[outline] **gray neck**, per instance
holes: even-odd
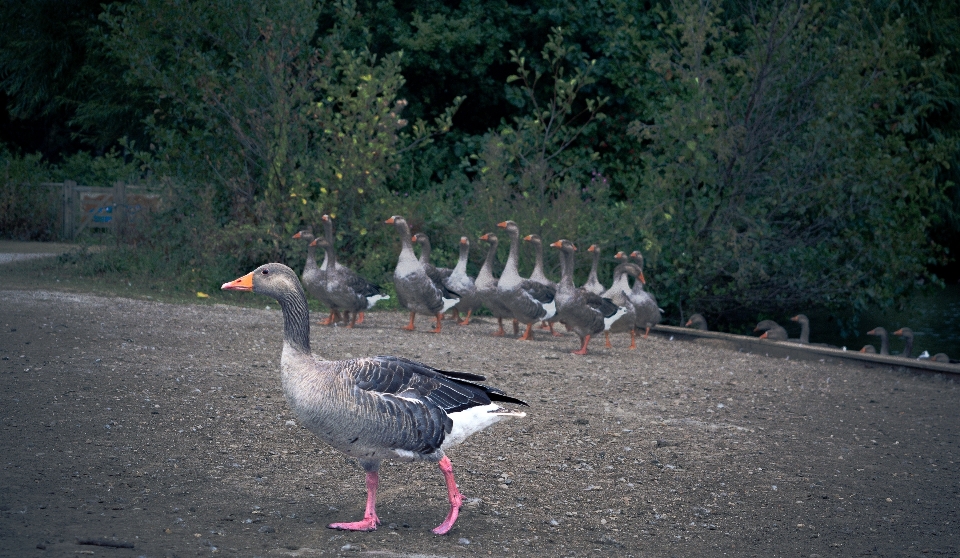
[[[800,342],[805,344],[809,343],[810,330],[809,321],[807,320],[800,320],[801,327]]]
[[[546,282],[547,280],[543,268],[543,251],[541,242],[534,242],[535,256],[535,265],[530,277],[534,280],[541,282]]]
[[[492,271],[493,267],[493,263],[498,245],[498,242],[491,242],[484,262],[478,274],[477,279],[479,282],[488,281],[493,282],[494,279]]]
[[[303,290],[298,281],[294,290],[283,293],[277,300],[281,308],[284,320],[284,342],[298,352],[310,355],[310,346],[309,335],[310,331],[309,314],[306,297]]]
[[[589,273],[587,282],[589,283],[594,282],[599,283],[597,273],[600,254],[599,249],[595,249],[593,253],[593,258],[590,273]]]
[[[469,245],[465,244],[460,244],[459,251],[459,256],[458,261],[454,269],[454,274],[466,274],[467,265],[469,250]]]
[[[561,277],[558,287],[566,291],[573,291],[575,287],[573,279],[574,255],[571,251],[560,249]]]
[[[507,232],[510,233],[510,247],[509,254],[499,281],[498,286],[508,287],[523,280],[519,275],[518,268],[519,235],[510,231]]]
[[[429,240],[425,240],[420,242],[421,248],[421,252],[419,260],[422,265],[426,266],[430,264],[431,246]]]

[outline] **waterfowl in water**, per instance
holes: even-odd
[[[911,358],[914,340],[914,334],[911,328],[907,327],[903,327],[894,332],[894,335],[904,338],[905,346],[903,351],[899,356],[906,358]]]
[[[582,287],[584,289],[595,294],[600,295],[607,289],[598,281],[598,267],[600,256],[600,250],[598,246],[594,244],[589,246],[587,250],[592,256],[591,268],[587,280]]]
[[[642,254],[638,251],[634,251],[629,255],[639,267],[641,271],[637,278],[634,282],[632,291],[635,302],[636,316],[636,327],[639,329],[644,329],[643,339],[648,338],[650,329],[660,323],[663,311],[659,306],[654,295],[645,289],[645,277],[643,273],[644,261]],[[615,256],[619,260],[625,260],[625,255],[621,251]]]
[[[636,311],[632,292],[629,281],[629,276],[639,277],[640,267],[628,261],[620,264],[614,269],[612,286],[600,296],[610,300],[619,307],[623,307],[626,311],[624,315],[613,323],[609,329],[604,332],[605,342],[605,347],[612,348],[609,337],[609,333],[616,333],[629,332],[631,339],[630,350],[636,350],[636,329],[635,325]]]
[[[498,281],[497,287],[500,299],[504,306],[510,309],[514,319],[526,325],[526,330],[519,340],[532,340],[532,325],[538,321],[551,319],[556,313],[555,289],[538,282],[522,278],[518,271],[519,231],[515,222],[507,220],[498,224],[499,228],[504,228],[510,238],[510,248],[507,261]]]
[[[442,371],[418,362],[395,356],[381,356],[330,362],[310,352],[309,315],[304,292],[294,272],[282,264],[269,263],[221,287],[225,290],[250,291],[270,296],[279,302],[284,320],[283,346],[280,365],[282,386],[286,401],[302,425],[337,450],[358,460],[366,474],[367,499],[364,517],[360,521],[329,524],[329,528],[356,531],[373,531],[380,522],[375,510],[380,464],[384,459],[436,462],[444,476],[450,508],[446,518],[433,532],[439,535],[449,532],[457,518],[463,500],[454,478],[451,461],[444,452],[474,433],[506,417],[523,417],[526,413],[502,408],[500,402],[527,406],[523,401],[506,395],[499,389],[481,384],[486,378],[476,374]]]
[[[535,254],[535,264],[529,279],[553,288],[556,292],[557,284],[545,276],[543,262],[543,255],[542,240],[540,236],[535,234],[524,236],[523,240],[530,243],[534,246]],[[553,319],[541,322],[541,329],[548,329],[552,335],[558,337],[563,335],[554,330],[553,324],[557,320]]]
[[[487,255],[475,281],[477,294],[481,302],[492,314],[498,321],[498,330],[492,334],[496,336],[504,336],[503,319],[512,317],[510,309],[504,306],[500,300],[497,287],[498,279],[493,276],[493,267],[498,245],[498,237],[493,233],[486,233],[479,239],[489,244]]]
[[[758,323],[753,332],[763,332],[759,338],[777,341],[788,341],[788,335],[785,329],[774,321],[772,320],[763,320]]]
[[[322,265],[318,267],[316,261],[316,245],[312,244],[315,238],[310,228],[295,233],[292,238],[304,240],[308,243],[308,253],[302,276],[303,285],[309,293],[330,309],[329,317],[318,322],[319,325],[329,325],[341,320],[340,314],[330,303],[326,296],[325,284],[326,280],[326,270],[328,262],[325,254]]]
[[[877,327],[867,332],[867,335],[872,335],[879,336],[881,340],[881,346],[879,354],[884,355],[889,355],[889,351],[888,332],[882,327]]]
[[[408,223],[400,216],[393,216],[384,222],[394,225],[399,233],[402,246],[394,276],[395,287],[400,304],[410,311],[410,321],[403,329],[413,331],[416,312],[433,315],[436,319],[436,325],[432,332],[440,333],[442,324],[442,314],[459,302],[459,298],[435,285],[414,253]]]
[[[343,312],[349,328],[353,328],[359,321],[359,317],[364,311],[373,307],[379,301],[391,298],[383,292],[379,285],[373,283],[346,267],[338,264],[335,249],[324,239],[315,239],[310,246],[320,246],[324,248],[327,254],[328,268],[326,272],[325,288],[328,300],[333,308]]]
[[[556,294],[557,312],[557,319],[577,334],[581,341],[581,348],[572,354],[585,355],[591,336],[609,329],[616,321],[626,313],[626,309],[615,304],[609,299],[574,286],[573,277],[575,247],[569,240],[561,239],[549,245],[560,250],[561,278]]]
[[[696,313],[690,317],[687,321],[685,325],[687,327],[691,327],[698,330],[704,331],[708,331],[708,326],[706,320],[702,314]]]
[[[480,301],[476,290],[475,279],[467,275],[467,267],[470,244],[468,237],[464,236],[460,238],[458,262],[447,281],[448,288],[460,295],[460,301],[453,308],[453,319],[460,325],[468,325],[473,311],[480,307]],[[463,311],[466,315],[465,320],[459,321],[459,315]]]

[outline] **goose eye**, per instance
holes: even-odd
[[[270,272],[269,271],[265,269],[260,272],[264,275],[266,275]]]

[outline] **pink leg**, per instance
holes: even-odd
[[[356,324],[361,324],[364,322],[365,312],[362,311],[358,313],[358,318],[357,316]]]
[[[518,320],[514,319],[513,322],[513,331],[514,335],[518,335],[519,333],[519,324]]]
[[[378,484],[378,472],[367,472],[366,477],[367,499],[366,508],[363,520],[355,522],[335,523],[328,525],[328,528],[341,530],[358,531],[374,531],[380,523],[375,511],[376,495]]]
[[[503,327],[502,318],[498,318],[498,330],[492,335],[498,337],[506,335]]]
[[[573,351],[572,354],[581,355],[587,355],[587,347],[589,343],[591,337],[592,336],[588,335],[583,339],[583,343],[581,349],[577,351]]]
[[[554,328],[553,322],[548,322],[548,326],[552,336],[557,337],[559,337],[564,335],[560,333],[555,331]]]
[[[452,464],[447,456],[444,456],[438,464],[446,483],[450,504],[450,510],[447,516],[441,525],[432,530],[434,534],[441,535],[448,533],[453,526],[458,516],[460,508],[462,504],[462,496],[458,489],[454,478]]]

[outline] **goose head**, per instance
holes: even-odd
[[[576,246],[570,241],[566,239],[560,239],[555,242],[550,244],[550,246],[559,249],[564,252],[568,252],[571,253],[577,251]]]
[[[279,263],[269,263],[260,266],[253,271],[239,278],[223,284],[221,290],[228,290],[253,292],[269,296],[279,301],[287,298],[293,293],[299,292],[303,296],[299,278],[291,268]]]

